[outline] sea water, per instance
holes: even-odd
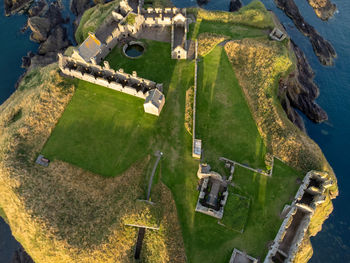
[[[304,52],[316,75],[315,80],[320,89],[320,95],[317,101],[320,106],[325,109],[330,119],[322,124],[314,124],[304,118],[309,136],[318,143],[337,175],[340,196],[333,201],[334,210],[329,219],[324,222],[322,231],[311,239],[314,250],[314,254],[310,262],[314,263],[319,262],[335,263],[350,262],[350,231],[349,218],[350,214],[348,202],[350,201],[350,141],[350,18],[350,1],[338,0],[331,0],[337,5],[338,11],[333,18],[326,22],[320,20],[305,0],[295,1],[306,21],[316,28],[321,35],[332,43],[338,55],[333,67],[322,66],[315,55],[309,40],[296,29],[293,23],[281,10],[277,8],[272,0],[262,0],[267,8],[275,12],[293,40]],[[0,104],[6,100],[14,91],[14,86],[18,78],[24,71],[21,67],[21,57],[31,50],[36,51],[37,44],[30,42],[28,38],[28,33],[23,34],[19,31],[26,21],[26,17],[20,15],[7,18],[4,16],[3,1],[0,5],[0,70],[1,74],[0,95]],[[13,238],[7,225],[0,218],[0,263],[7,263],[18,245]],[[230,0],[211,0],[202,7],[212,10],[228,10]],[[172,0],[177,7],[187,7],[197,5],[195,0]],[[69,0],[62,0],[66,10],[68,9]],[[72,28],[69,26],[70,39],[72,39]],[[243,4],[248,4],[251,0],[242,0]],[[68,14],[72,19],[72,14]]]

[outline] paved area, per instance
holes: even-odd
[[[146,39],[158,41],[163,42],[171,42],[171,31],[170,27],[159,27],[157,28],[143,27],[140,34],[138,38],[141,39]]]

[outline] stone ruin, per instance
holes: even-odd
[[[235,248],[234,249],[230,259],[229,263],[258,263],[258,261],[257,259],[250,256],[246,254],[246,253],[239,250]]]
[[[143,4],[141,0],[136,10],[130,7],[126,0],[122,0],[110,16],[105,19],[105,20],[95,33],[90,33],[86,40],[82,43],[78,49],[74,49],[72,57],[79,60],[96,64],[101,63],[111,50],[123,39],[130,37],[138,38],[144,28],[151,28],[154,30],[159,30],[165,27],[171,27],[171,57],[175,59],[187,59],[188,42],[187,40],[188,22],[185,9],[171,8],[142,8]]]
[[[135,71],[131,74],[125,73],[123,69],[119,69],[118,71],[111,69],[108,62],[104,60],[104,67],[95,64],[89,63],[59,54],[59,68],[65,75],[73,77],[108,88],[134,96],[145,100],[144,107],[145,112],[158,116],[160,113],[165,103],[165,98],[162,92],[163,88],[163,85],[137,76],[137,72]]]
[[[264,263],[280,263],[293,262],[295,256],[307,230],[317,205],[323,203],[326,197],[325,192],[332,184],[327,173],[325,172],[309,171],[305,177],[298,191],[292,204],[282,211],[287,214],[282,224],[264,261]]]
[[[271,31],[271,33],[269,35],[271,39],[278,41],[281,41],[285,39],[287,35],[283,31],[276,27]]]
[[[224,207],[227,201],[228,196],[227,183],[222,177],[219,173],[212,171],[210,165],[206,164],[199,164],[199,168],[196,176],[200,179],[200,192],[195,211],[200,212],[219,219],[222,219],[224,211]]]

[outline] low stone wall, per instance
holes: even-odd
[[[195,46],[195,62],[194,81],[194,92],[193,111],[193,119],[192,138],[192,156],[200,159],[201,156],[198,156],[195,151],[195,142],[196,138],[195,134],[196,120],[196,104],[197,88],[197,84],[198,66],[198,60],[197,62],[198,56],[198,42],[196,39]]]

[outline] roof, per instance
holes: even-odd
[[[100,52],[102,44],[101,43],[94,34],[89,33],[89,35],[85,40],[80,46],[79,49],[79,53],[82,58],[86,61],[88,61],[92,58],[94,57]]]
[[[184,23],[186,20],[186,18],[183,14],[179,13],[175,16],[174,16],[173,20],[175,21],[173,22],[176,22],[180,21]]]
[[[153,89],[149,91],[149,95],[147,96],[145,100],[145,105],[146,103],[150,103],[152,104],[156,107],[159,108],[162,103],[164,96],[162,92],[161,92],[157,89]]]

